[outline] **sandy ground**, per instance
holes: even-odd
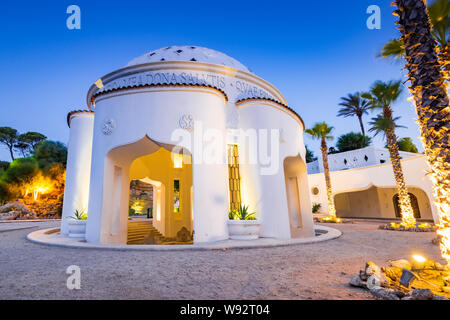
[[[330,225],[343,231],[343,235],[337,239],[320,243],[273,248],[220,250],[210,251],[162,252],[114,251],[86,249],[73,249],[44,246],[28,242],[25,237],[30,231],[57,226],[56,222],[29,223],[35,228],[0,232],[0,299],[374,299],[364,290],[349,287],[348,282],[352,274],[357,274],[367,260],[372,260],[379,264],[386,264],[389,259],[407,258],[413,253],[419,253],[442,262],[439,258],[439,248],[431,243],[434,233],[416,233],[376,230],[380,222],[357,222],[353,224]],[[76,264],[81,268],[81,290],[69,290],[66,286],[66,267]]]

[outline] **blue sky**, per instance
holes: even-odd
[[[225,53],[239,60],[256,74],[275,85],[285,96],[290,106],[300,114],[308,127],[319,121],[325,121],[335,127],[334,137],[352,131],[360,131],[357,118],[336,118],[340,97],[353,92],[367,90],[375,80],[405,79],[402,65],[376,57],[380,49],[387,40],[399,36],[389,1],[382,0],[314,1],[132,1],[13,1],[3,2],[0,14],[0,97],[0,126],[11,126],[22,132],[37,131],[47,135],[49,139],[67,142],[68,134],[65,115],[72,110],[85,108],[87,90],[93,82],[103,75],[126,65],[129,60],[148,51],[170,45],[194,45],[208,47]],[[406,100],[409,95],[405,86],[405,93],[395,107],[396,115],[401,116],[400,123],[408,127],[397,132],[400,137],[412,137],[419,149],[423,150],[420,143],[415,111],[411,103]],[[66,26],[66,7],[76,3],[81,9],[81,30],[68,30]],[[370,30],[366,27],[367,7],[374,4],[381,7],[381,30]],[[318,154],[318,143],[305,136],[305,143]],[[10,160],[6,148],[0,146],[0,160]],[[385,145],[380,136],[373,140],[378,147]],[[370,115],[364,119],[367,125]]]

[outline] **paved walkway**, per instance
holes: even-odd
[[[367,291],[348,287],[350,276],[357,274],[367,260],[372,260],[381,265],[385,265],[389,259],[408,258],[414,253],[420,253],[429,258],[440,260],[439,248],[431,243],[434,234],[377,230],[379,222],[357,222],[353,224],[330,225],[342,231],[342,237],[329,241],[299,245],[265,248],[191,251],[122,251],[93,249],[87,250],[73,248],[44,246],[27,241],[25,237],[33,230],[27,229],[0,233],[0,299],[7,299],[374,299]],[[78,265],[81,270],[81,290],[69,290],[66,286],[67,277],[66,270],[69,265]],[[59,227],[57,222],[42,222],[36,227],[42,229]]]

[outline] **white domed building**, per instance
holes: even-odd
[[[300,116],[287,106],[286,100],[274,86],[255,75],[240,62],[222,53],[207,48],[192,46],[171,46],[152,51],[134,59],[125,67],[103,76],[92,85],[87,94],[88,111],[71,111],[67,118],[70,129],[66,183],[61,231],[62,235],[69,235],[69,225],[75,210],[87,212],[85,240],[90,243],[126,244],[129,230],[130,182],[139,181],[152,185],[153,227],[164,237],[173,238],[184,228],[192,235],[194,244],[229,239],[229,211],[245,204],[255,214],[259,225],[258,236],[282,239],[309,237],[314,235],[303,139],[304,124]]]

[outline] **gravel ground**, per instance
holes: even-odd
[[[34,229],[0,232],[0,299],[373,299],[372,295],[363,290],[349,287],[348,282],[352,275],[357,274],[368,259],[384,266],[389,259],[409,258],[412,253],[419,253],[443,263],[439,258],[439,248],[431,243],[434,233],[419,233],[377,230],[379,222],[357,222],[353,224],[329,225],[343,231],[343,235],[337,239],[320,243],[274,248],[174,252],[136,251],[118,251],[49,247],[28,242],[25,237],[30,231],[57,226],[57,222],[33,223]],[[69,290],[66,286],[66,267],[77,264],[81,269],[81,290]]]

